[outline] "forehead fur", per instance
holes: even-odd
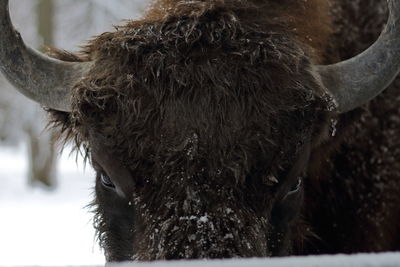
[[[321,90],[312,75],[309,60],[304,49],[277,24],[267,28],[254,23],[242,23],[234,9],[222,8],[207,9],[195,16],[171,17],[163,21],[148,23],[131,23],[111,33],[106,33],[93,40],[88,48],[91,59],[96,62],[85,78],[76,85],[73,101],[73,119],[76,130],[83,142],[88,141],[90,133],[96,133],[101,142],[129,160],[141,158],[149,159],[168,154],[170,149],[183,146],[189,137],[197,136],[204,153],[212,149],[215,159],[225,158],[228,162],[255,160],[237,151],[249,151],[261,158],[263,153],[272,156],[279,151],[290,152],[301,142],[314,119],[315,110],[323,107]]]
[[[303,43],[308,45],[313,48],[314,61],[321,56],[320,51],[325,49],[329,40],[328,36],[332,33],[330,15],[330,4],[328,0],[224,0],[196,0],[192,1],[184,0],[159,0],[153,2],[153,4],[145,16],[144,20],[140,22],[147,21],[155,22],[165,20],[172,17],[193,16],[191,17],[201,16],[211,10],[226,9],[233,11],[236,15],[240,16],[240,20],[246,23],[251,22],[261,25],[279,25],[285,28],[288,34],[294,36]]]

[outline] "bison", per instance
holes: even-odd
[[[0,68],[20,92],[43,105],[51,115],[51,124],[59,128],[62,140],[71,141],[83,153],[97,172],[94,221],[107,261],[280,256],[317,253],[344,253],[400,250],[400,193],[400,111],[396,102],[400,97],[396,77],[400,69],[400,0],[189,0],[159,0],[154,2],[141,20],[132,21],[94,38],[77,54],[54,50],[47,56],[30,49],[13,28],[8,13],[8,0],[0,0]]]

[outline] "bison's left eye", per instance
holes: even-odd
[[[272,213],[272,219],[276,224],[281,226],[283,225],[287,225],[296,218],[299,212],[300,208],[302,204],[303,193],[302,186],[302,181],[300,178],[298,181],[292,188],[274,207]]]
[[[115,186],[112,182],[110,178],[107,174],[101,173],[100,176],[101,181],[104,186],[107,187],[111,188],[115,188]]]
[[[299,193],[300,193],[300,190],[302,185],[302,181],[303,180],[299,179],[297,184],[288,192],[284,198],[285,201],[286,198],[290,198]]]

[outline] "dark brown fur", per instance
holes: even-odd
[[[61,124],[68,138],[75,140],[78,147],[84,148],[98,173],[95,204],[96,211],[95,224],[109,260],[242,257],[297,254],[395,250],[400,248],[400,230],[396,223],[400,213],[396,203],[400,203],[396,189],[400,187],[398,175],[399,143],[399,112],[396,106],[396,83],[368,106],[336,118],[329,97],[314,77],[312,64],[334,62],[354,55],[372,43],[385,21],[385,1],[325,1],[321,0],[249,1],[184,1],[162,0],[157,2],[142,20],[129,23],[113,32],[100,35],[88,44],[79,60],[94,60],[95,65],[75,87],[72,114],[53,112],[56,123]],[[296,183],[299,176],[303,176],[303,187],[297,197],[291,200],[283,197]],[[98,179],[106,172],[117,186],[117,192],[103,186]],[[272,175],[278,178],[279,184],[271,185],[268,178]],[[368,14],[368,20],[358,20],[359,14]],[[77,59],[58,52],[58,57]],[[305,201],[301,208],[303,191]],[[381,8],[374,10],[378,2]]]

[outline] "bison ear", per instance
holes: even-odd
[[[330,65],[317,67],[317,71],[320,75],[324,85],[336,101],[339,113],[343,113],[356,108],[366,103],[375,97],[388,87],[397,76],[400,71],[400,1],[396,0],[388,0],[390,15],[386,26],[379,38],[374,44],[365,51],[357,56],[342,62]]]
[[[61,111],[69,112],[71,109],[70,102],[72,86],[80,79],[91,65],[91,62],[69,62],[51,58],[27,46],[22,39],[20,35],[13,27],[9,14],[9,0],[0,0],[0,70],[4,75],[17,90],[29,98],[45,107]]]

